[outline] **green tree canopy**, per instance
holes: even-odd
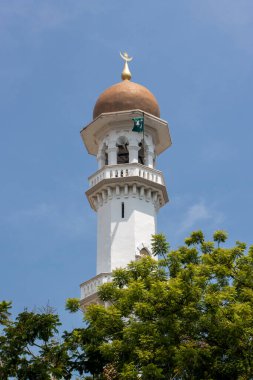
[[[213,237],[213,241],[206,241],[201,231],[195,231],[187,238],[184,245],[175,250],[170,250],[164,235],[155,235],[152,239],[154,258],[148,256],[132,263],[125,269],[114,270],[112,282],[102,285],[99,290],[101,305],[90,305],[84,315],[85,327],[63,334],[61,341],[55,342],[54,337],[59,321],[54,314],[41,314],[21,313],[14,322],[10,322],[7,303],[0,305],[0,322],[3,326],[0,344],[0,378],[7,379],[11,375],[19,379],[48,379],[51,374],[57,379],[70,379],[75,370],[81,375],[91,374],[93,379],[117,380],[158,379],[179,380],[183,379],[234,380],[253,379],[253,246],[247,250],[244,243],[238,242],[231,248],[221,246],[227,240],[227,234],[223,231],[217,231]],[[22,377],[21,369],[30,367],[35,371],[37,365],[44,368],[45,377]],[[75,312],[78,307],[78,300],[71,299],[66,303],[69,310]],[[39,342],[38,352],[30,354],[34,344]]]

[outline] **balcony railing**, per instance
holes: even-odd
[[[89,188],[94,186],[101,181],[105,179],[110,179],[114,178],[127,177],[137,176],[157,183],[163,185],[165,185],[164,179],[162,173],[155,169],[136,163],[131,164],[111,165],[105,166],[96,172],[96,173],[89,177]]]
[[[85,282],[80,285],[81,291],[81,300],[86,298],[87,297],[92,295],[97,292],[97,288],[101,285],[103,284],[111,281],[111,274],[109,273],[102,273]]]

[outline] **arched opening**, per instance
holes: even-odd
[[[139,255],[140,253],[140,257],[150,256],[149,250],[146,248],[144,247],[140,250]]]
[[[143,140],[138,144],[140,148],[138,152],[138,163],[139,163],[143,165],[145,165],[145,143],[144,145]]]
[[[128,142],[127,138],[123,136],[122,136],[118,138],[117,143],[118,150],[117,153],[117,164],[122,164],[129,163],[129,159]]]
[[[151,256],[152,256],[152,254],[149,249],[150,248],[148,248],[143,244],[145,243],[141,243],[137,248],[135,256],[136,258],[136,260],[138,260],[144,257]]]
[[[101,166],[108,165],[108,148],[106,144],[104,142],[101,152]]]
[[[156,155],[154,151],[153,157],[153,161],[152,159],[153,164],[153,168],[157,167],[156,166]]]
[[[144,165],[144,148],[142,142],[138,144],[140,148],[138,152],[138,163]]]

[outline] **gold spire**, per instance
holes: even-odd
[[[125,61],[123,70],[121,76],[122,80],[130,80],[131,78],[131,73],[128,66],[128,62],[131,62],[133,58],[134,57],[129,57],[127,52],[124,52],[123,55],[120,51],[120,54],[121,58]]]

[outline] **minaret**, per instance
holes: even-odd
[[[97,275],[91,279],[81,284],[81,306],[85,309],[90,303],[98,303],[97,286],[109,281],[113,270],[120,267],[126,267],[129,262],[137,259],[143,255],[151,255],[151,235],[156,233],[156,220],[158,211],[168,200],[167,190],[162,172],[156,169],[156,157],[171,145],[171,141],[167,122],[161,119],[159,106],[153,94],[142,85],[132,82],[128,64],[132,59],[125,53],[121,55],[125,62],[122,74],[122,81],[105,90],[99,97],[95,105],[93,113],[93,121],[81,131],[81,136],[88,152],[97,157],[98,170],[89,177],[89,187],[86,194],[92,209],[97,212]],[[133,132],[134,118],[144,119],[144,132]]]

